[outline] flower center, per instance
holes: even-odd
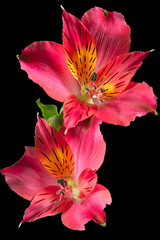
[[[67,181],[63,179],[58,179],[57,181],[60,185],[60,189],[58,190],[56,194],[59,195],[59,200],[54,202],[56,203],[54,204],[58,204],[61,201],[63,196],[66,198],[70,199],[71,200],[75,203],[76,203],[80,193],[77,185],[76,187],[71,180]]]
[[[92,73],[94,74],[92,75],[90,80],[91,80],[90,82],[85,85],[84,84],[81,88],[81,100],[83,100],[88,103],[98,105],[102,103],[103,103],[102,94],[104,93],[105,89],[103,87],[99,89],[97,89],[96,85],[93,83],[95,82],[97,78],[97,74],[96,73]]]

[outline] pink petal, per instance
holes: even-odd
[[[24,222],[29,222],[34,221],[40,218],[42,218],[48,216],[52,216],[64,211],[68,209],[73,203],[70,199],[63,195],[62,196],[61,200],[59,202],[59,194],[57,194],[58,190],[60,190],[60,188],[56,186],[48,186],[36,194],[32,201],[30,205],[26,210],[22,222],[21,220],[21,224]]]
[[[101,98],[106,99],[110,99],[116,96],[122,92],[125,89],[136,72],[141,65],[142,64],[142,60],[149,54],[149,50],[148,52],[134,52],[128,53],[118,56],[108,63],[99,71],[97,75],[97,79],[94,84],[100,89],[103,88],[103,92],[101,96]]]
[[[67,66],[64,55],[64,50],[61,45],[54,42],[40,41],[42,42],[35,42],[27,47],[25,49],[19,57],[20,64],[22,69],[28,73],[28,77],[43,88],[49,96],[56,100],[63,102],[65,98],[71,94],[79,95],[79,85],[70,72]]]
[[[88,168],[93,169],[97,169],[97,171],[102,164],[104,160],[104,158],[106,147],[103,137],[101,133],[99,124],[101,123],[97,118],[93,117],[91,117],[79,123],[75,128],[69,129],[66,136],[66,140],[70,146],[72,150],[74,156],[75,162],[74,176],[76,180],[79,176],[80,175],[82,171]]]
[[[104,187],[98,184],[97,184],[93,192],[87,197],[80,201],[76,204],[73,204],[71,208],[70,207],[67,211],[63,212],[61,218],[64,225],[69,228],[75,230],[85,230],[85,226],[84,226],[88,221],[93,220],[97,223],[101,225],[105,225],[106,221],[106,215],[104,211],[102,210],[105,208],[106,204],[111,204],[112,201],[111,196],[108,190]]]
[[[78,188],[80,192],[78,197],[81,198],[88,196],[93,190],[94,189],[97,182],[97,178],[96,169],[85,169],[80,175],[78,179]]]
[[[97,59],[96,72],[108,62],[117,56],[128,52],[130,47],[130,28],[126,23],[123,15],[119,13],[115,12],[110,12],[104,11],[104,9],[97,7],[90,9],[89,11],[85,13],[81,20],[91,34],[95,42],[97,51]]]
[[[49,185],[57,185],[57,183],[56,179],[47,172],[42,165],[38,158],[34,147],[26,147],[26,151],[24,155],[17,163],[12,166],[2,169],[1,172],[5,177],[6,182],[7,182],[11,189],[24,198],[28,200],[32,199],[34,195],[42,189]]]
[[[90,109],[90,105],[87,103],[78,99],[76,96],[72,95],[68,97],[67,97],[64,102],[64,110],[63,112],[64,124],[66,128],[67,129],[75,127],[78,123],[79,122],[84,120],[89,117],[93,114],[91,110]]]
[[[156,113],[156,99],[157,99],[153,92],[152,87],[151,87],[144,82],[140,83],[134,83],[133,85],[132,81],[127,88],[120,94],[116,97],[108,101],[106,101],[102,108],[96,109],[95,110],[95,115],[105,122],[118,125],[127,126],[129,125],[131,121],[134,121],[137,116],[142,116],[148,113],[149,112]]]
[[[66,61],[69,68],[74,77],[79,81],[81,85],[83,85],[88,82],[91,76],[95,69],[97,59],[96,50],[95,44],[91,35],[86,28],[77,18],[63,10],[63,45],[66,52],[65,57],[66,57]]]
[[[63,178],[63,179],[68,178],[66,179],[71,178],[71,180],[73,176],[74,164],[74,157],[69,145],[56,129],[55,129],[47,124],[46,120],[42,119],[38,116],[38,122],[36,126],[35,137],[35,142],[37,154],[44,168],[52,175],[56,178],[58,179]]]

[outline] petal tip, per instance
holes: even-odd
[[[60,6],[63,11],[65,11],[64,7],[61,5]]]
[[[156,110],[154,113],[155,116],[159,116],[159,114]]]
[[[18,228],[20,228],[23,222],[24,221],[21,221],[18,226]]]
[[[16,57],[19,61],[28,62],[30,61],[30,59],[26,54],[22,52],[22,54],[21,55],[17,54]]]
[[[17,53],[16,57],[19,61],[22,60],[23,61],[24,60],[25,61],[26,60],[27,62],[28,58],[22,55],[18,54]]]
[[[100,224],[100,226],[105,227],[106,227],[106,222],[102,224]]]
[[[67,127],[64,132],[64,135],[66,135],[68,131]]]
[[[107,17],[109,16],[107,15],[109,15],[107,10],[104,10],[104,16]]]
[[[37,120],[39,120],[40,119],[39,112],[37,112]]]

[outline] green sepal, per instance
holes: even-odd
[[[41,110],[42,111],[42,115],[46,121],[47,121],[48,125],[53,127],[57,130],[59,131],[60,130],[63,123],[63,112],[61,109],[59,113],[58,112],[57,106],[50,104],[44,104],[40,102],[40,100],[39,98],[36,102],[38,106]]]

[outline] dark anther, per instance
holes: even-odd
[[[103,93],[107,90],[106,89],[102,87],[100,90],[102,94]]]
[[[93,84],[94,89],[96,90],[98,88]]]
[[[64,187],[68,186],[67,185],[67,182],[63,179],[58,179],[57,182],[58,183],[62,185]]]
[[[96,81],[97,77],[97,74],[94,72],[91,77],[91,81],[94,81],[92,82]]]
[[[89,88],[85,87],[86,91],[89,91]]]
[[[76,204],[77,203],[75,199],[73,199],[73,202]]]
[[[100,99],[100,100],[103,104],[103,99],[101,98]]]

